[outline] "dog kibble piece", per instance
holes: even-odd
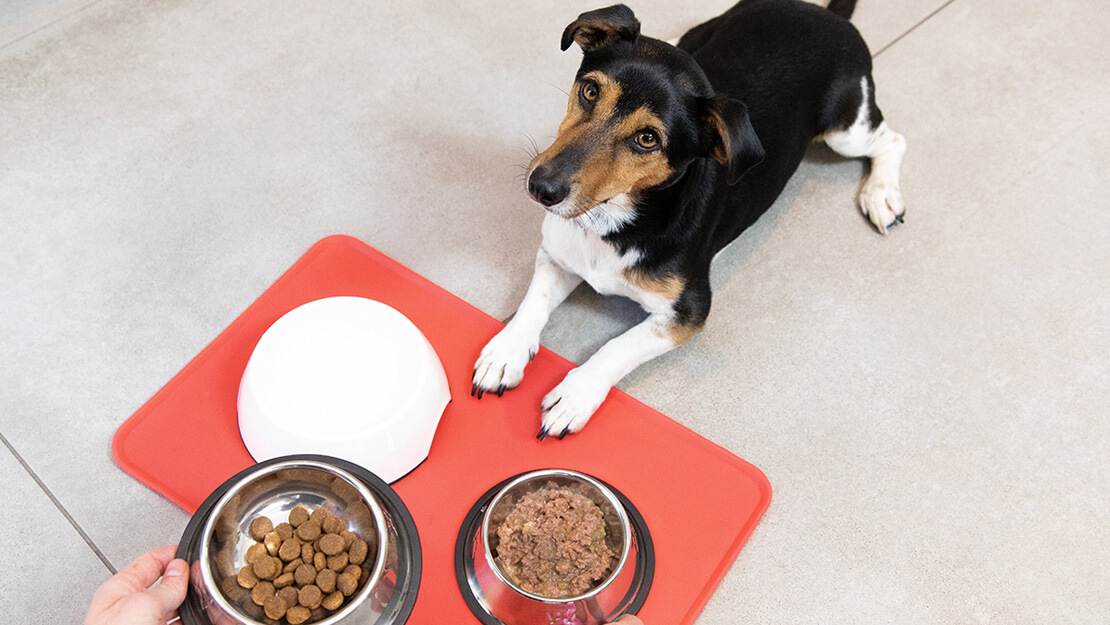
[[[246,562],[252,564],[259,559],[263,557],[270,557],[264,545],[260,543],[255,543],[248,548],[245,555]]]
[[[303,586],[314,583],[317,576],[317,570],[311,565],[307,564],[303,564],[298,567],[294,573],[296,582],[299,586]]]
[[[278,555],[283,561],[288,562],[292,561],[300,557],[302,544],[296,538],[291,538],[284,541],[279,548]]]
[[[327,568],[337,572],[343,571],[349,565],[349,558],[347,552],[342,552],[337,555],[327,557]]]
[[[238,584],[242,587],[248,589],[253,589],[260,581],[258,576],[254,573],[252,565],[248,565],[240,569],[237,578]]]
[[[294,572],[297,568],[303,564],[303,560],[299,557],[285,564],[282,570],[282,573],[290,573]]]
[[[344,540],[344,551],[350,548],[357,536],[355,533],[345,529],[339,533]]]
[[[274,527],[274,531],[278,533],[279,537],[284,541],[293,537],[294,529],[288,522],[283,522]]]
[[[335,515],[330,515],[325,520],[322,526],[323,531],[334,534],[338,534],[347,529],[347,524],[339,517]]]
[[[281,589],[292,585],[295,581],[295,575],[291,572],[290,572],[280,574],[273,582],[275,588]]]
[[[313,562],[314,549],[311,544],[302,544],[301,551],[301,557],[304,562]]]
[[[280,561],[276,558],[267,556],[258,560],[251,565],[254,573],[260,580],[272,580],[278,576],[282,568]]]
[[[274,530],[272,522],[268,517],[260,516],[252,521],[249,528],[249,533],[252,538],[257,541],[262,541],[266,535]]]
[[[285,616],[288,606],[282,597],[275,595],[266,599],[263,604],[264,612],[268,618],[276,620],[283,618]]]
[[[321,537],[319,543],[321,551],[328,556],[335,556],[344,550],[344,541],[342,537],[337,534],[329,533]]]
[[[273,584],[268,581],[261,581],[252,589],[251,594],[252,602],[261,607],[266,599],[275,595],[276,590]]]
[[[354,593],[357,588],[357,580],[352,576],[346,573],[337,575],[336,584],[337,589],[345,596],[349,596]]]
[[[321,552],[315,552],[314,557],[313,564],[317,571],[320,571],[327,568],[327,557]]]
[[[316,540],[320,535],[320,526],[318,522],[310,520],[303,523],[297,527],[295,536],[303,542],[311,542]]]
[[[324,598],[321,603],[321,606],[331,611],[335,611],[342,606],[344,597],[341,591],[335,591]]]
[[[282,597],[285,600],[287,607],[296,605],[298,604],[299,590],[296,586],[288,586],[278,590],[276,596]]]
[[[291,510],[289,514],[289,522],[293,528],[297,528],[310,518],[310,512],[302,505],[298,505]]]
[[[307,621],[311,615],[311,609],[298,605],[288,609],[285,616],[287,622],[291,625],[299,625]]]
[[[350,563],[361,565],[365,560],[368,554],[369,547],[367,543],[359,538],[355,538],[350,547],[349,554]]]
[[[247,615],[256,620],[260,620],[264,618],[264,610],[258,605],[248,598],[248,599],[241,604],[241,608]]]
[[[326,594],[335,591],[335,588],[337,573],[330,569],[325,569],[317,574],[315,581],[315,585],[319,587],[322,592]]]
[[[360,580],[363,571],[361,567],[351,564],[345,568],[342,572],[352,576],[356,581],[356,582]]]
[[[301,588],[299,594],[299,604],[312,610],[321,604],[323,597],[321,589],[314,585],[308,585]]]

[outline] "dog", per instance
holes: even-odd
[[[582,365],[574,369],[543,399],[539,439],[579,432],[619,380],[641,364],[684,343],[704,327],[712,302],[709,277],[712,258],[770,208],[816,139],[844,157],[869,157],[871,167],[858,195],[859,208],[881,234],[903,219],[905,208],[898,184],[906,139],[889,128],[876,104],[870,51],[849,20],[856,0],[833,0],[827,8],[795,0],[743,0],[727,12],[690,30],[674,45],[640,35],[640,23],[628,6],[618,5],[581,14],[562,34],[563,51],[576,42],[584,52],[565,115],[553,143],[530,162],[527,177],[528,194],[546,210],[533,278],[514,318],[483,348],[474,368],[472,394],[503,393],[519,385],[552,310],[584,280],[599,293],[625,296],[641,304],[648,318],[605,344]]]

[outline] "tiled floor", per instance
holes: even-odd
[[[718,259],[710,327],[690,344],[633,372],[620,387],[765,470],[775,490],[773,505],[697,622],[702,623],[1110,623],[1110,383],[1110,62],[1104,1],[861,0],[855,20],[872,46],[880,107],[910,144],[903,171],[907,221],[884,238],[873,232],[852,206],[863,166],[815,147],[775,208]],[[17,1],[0,11],[0,328],[0,477],[6,494],[0,524],[0,620],[6,623],[77,623],[96,584],[146,549],[177,541],[188,515],[116,468],[108,447],[114,430],[315,241],[333,232],[355,235],[498,318],[509,317],[528,282],[540,216],[515,181],[530,136],[541,144],[552,137],[579,54],[557,52],[558,37],[568,20],[596,3],[393,2]],[[577,361],[639,317],[634,307],[581,290],[556,314],[543,342]],[[633,3],[647,34],[668,38],[731,4],[646,0]]]

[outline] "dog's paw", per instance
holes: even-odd
[[[496,393],[500,396],[506,391],[517,387],[522,381],[525,367],[534,357],[538,349],[538,343],[529,341],[516,336],[509,328],[505,328],[494,337],[483,349],[475,365],[472,381],[472,395],[480,399],[485,392]]]
[[[870,220],[880,233],[886,234],[887,230],[896,223],[902,223],[905,211],[905,205],[898,184],[879,179],[875,176],[870,176],[864,185],[859,196],[859,204],[861,212]]]
[[[554,436],[560,439],[571,433],[575,433],[581,430],[608,395],[611,387],[587,379],[581,375],[579,368],[570,372],[559,385],[544,397],[541,404],[543,413],[541,421],[542,426],[537,438],[542,440],[548,436]]]

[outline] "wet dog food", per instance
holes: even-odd
[[[588,591],[608,575],[615,562],[615,554],[606,541],[606,523],[601,508],[586,496],[573,490],[549,482],[541,488],[521,498],[497,529],[498,542],[496,558],[500,567],[519,588],[542,597],[556,599],[580,595]]]
[[[224,592],[230,599],[233,593],[245,612],[259,619],[263,613],[269,621],[297,625],[314,622],[341,608],[347,599],[357,591],[364,572],[360,565],[376,557],[369,544],[349,529],[346,521],[322,507],[311,511],[299,504],[289,512],[288,522],[274,523],[263,515],[250,522],[247,532],[256,543],[247,548],[245,556],[246,565],[240,568],[231,583],[239,591],[234,593]]]

